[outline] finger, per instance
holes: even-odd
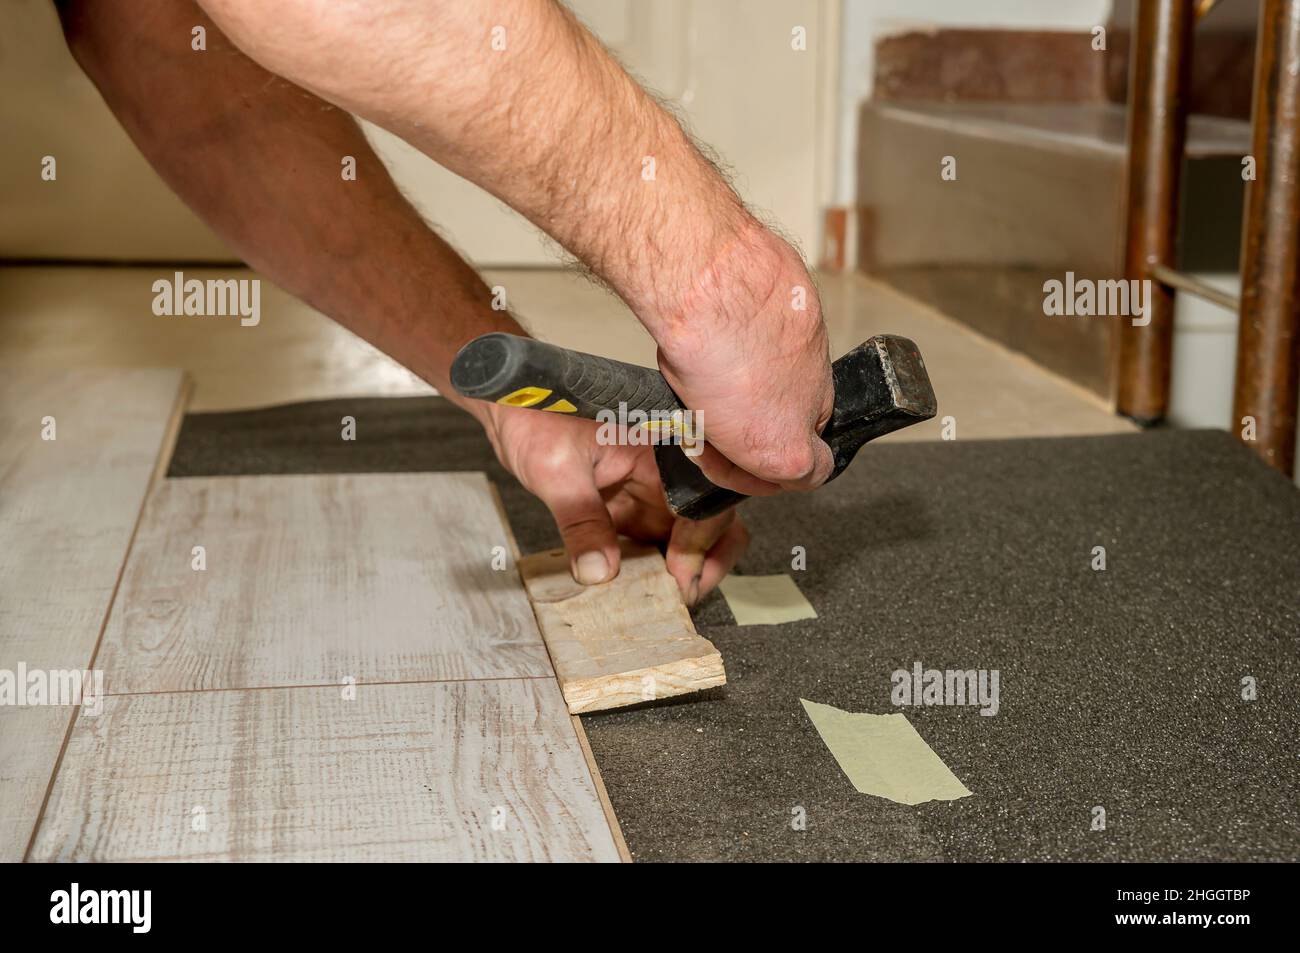
[[[699,446],[700,453],[686,454],[687,458],[700,467],[706,477],[714,484],[749,496],[769,496],[780,492],[781,486],[762,479],[745,470],[725,457],[711,445],[703,444]]]
[[[619,551],[616,532],[609,512],[597,488],[591,469],[578,468],[549,474],[532,488],[548,507],[562,536],[574,579],[582,585],[593,585],[613,579],[619,571]]]
[[[675,518],[662,502],[656,501],[658,505],[650,505],[626,492],[619,492],[606,497],[606,505],[618,533],[642,541],[660,541],[669,537]]]
[[[666,553],[666,567],[677,583],[686,604],[690,607],[697,602],[701,594],[702,577],[707,556],[710,550],[736,520],[735,510],[728,510],[723,513],[705,520],[692,520],[680,518],[674,522]]]
[[[748,548],[750,541],[749,531],[738,517],[710,550],[705,559],[700,579],[698,598],[702,598],[712,591],[733,568]]]

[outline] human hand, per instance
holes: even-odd
[[[652,445],[606,445],[598,442],[596,422],[496,405],[484,405],[487,411],[479,417],[501,463],[550,509],[565,544],[574,578],[586,586],[614,579],[619,570],[618,533],[647,542],[667,540],[666,564],[688,606],[695,604],[730,571],[749,544],[749,534],[733,509],[701,522],[675,517],[667,507]]]
[[[705,451],[693,458],[713,483],[750,495],[768,495],[781,489],[808,490],[825,482],[833,468],[833,455],[819,435],[830,417],[834,400],[828,339],[815,286],[795,251],[778,237],[756,225],[739,236],[694,279],[687,291],[665,309],[655,324],[661,370],[686,407],[701,414]]]

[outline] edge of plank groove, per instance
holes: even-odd
[[[186,410],[193,396],[195,385],[188,373],[182,371],[179,389],[161,444],[158,459],[149,484],[149,488],[144,502],[147,503],[149,495],[161,480],[165,479],[175,449]],[[137,529],[141,519],[137,518]],[[145,508],[142,504],[141,517]]]

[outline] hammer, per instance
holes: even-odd
[[[655,444],[656,458],[668,505],[676,515],[695,520],[709,518],[746,499],[744,495],[713,484],[687,456],[699,435],[691,432],[690,415],[659,371],[571,350],[530,338],[497,332],[479,336],[462,347],[453,362],[450,376],[453,387],[465,397],[601,421],[636,422],[661,440]],[[828,481],[844,471],[863,444],[875,438],[933,417],[936,412],[935,396],[919,350],[910,339],[894,335],[873,336],[835,361],[832,367],[835,398],[831,418],[820,435],[833,452],[834,468]]]

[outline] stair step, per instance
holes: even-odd
[[[859,146],[859,267],[1103,396],[1111,394],[1111,336],[1121,317],[1047,316],[1044,283],[1067,279],[1111,280],[1123,277],[1125,146],[1125,108],[1107,103],[1038,104],[869,102],[862,107]],[[1180,266],[1205,271],[1232,271],[1238,258],[1242,202],[1241,157],[1250,150],[1248,122],[1195,115],[1189,122]],[[944,158],[955,159],[955,179],[942,177]]]

